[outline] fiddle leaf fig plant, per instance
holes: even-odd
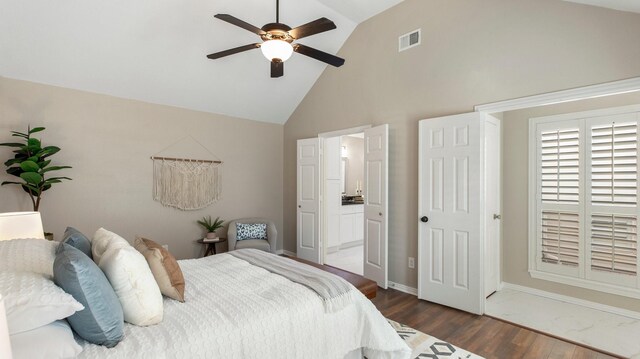
[[[64,180],[71,180],[71,178],[58,176],[48,177],[52,171],[57,171],[70,168],[70,166],[52,166],[50,157],[62,150],[58,147],[54,146],[48,146],[42,147],[42,142],[38,139],[31,136],[35,133],[44,131],[46,127],[39,127],[33,128],[28,127],[27,133],[11,131],[12,136],[20,138],[20,142],[0,143],[0,146],[10,147],[13,148],[14,158],[8,160],[3,164],[7,167],[6,172],[10,175],[20,178],[22,181],[4,181],[0,185],[19,185],[29,195],[32,202],[34,211],[38,211],[43,193],[51,188],[53,184],[60,183]]]

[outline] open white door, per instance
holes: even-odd
[[[418,298],[477,314],[483,314],[484,310],[483,273],[484,239],[483,203],[484,193],[483,165],[484,157],[483,115],[478,112],[419,121],[419,210],[420,220],[419,229]]]
[[[379,286],[386,289],[388,284],[388,150],[388,125],[384,124],[364,131],[364,251],[364,277],[376,281]]]
[[[320,263],[321,250],[320,235],[320,224],[319,220],[320,208],[320,143],[318,138],[297,140],[297,257],[311,261],[316,263]]]

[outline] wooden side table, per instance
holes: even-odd
[[[209,255],[213,255],[217,254],[216,248],[216,244],[222,243],[227,241],[227,239],[225,238],[217,238],[216,240],[212,241],[204,241],[203,239],[199,239],[198,238],[197,243],[205,245],[207,245],[204,256],[205,257]]]

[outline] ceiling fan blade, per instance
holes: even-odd
[[[273,59],[271,63],[271,78],[278,78],[283,76],[284,72],[284,62],[281,61],[277,59]]]
[[[266,34],[266,32],[259,28],[233,16],[228,14],[216,14],[214,17],[229,23],[247,30],[256,34],[260,36]]]
[[[326,63],[333,66],[338,67],[342,66],[344,64],[345,60],[341,58],[327,53],[301,44],[293,44],[294,51],[303,55],[308,56],[315,59]]]
[[[294,39],[298,39],[331,30],[336,29],[336,25],[332,21],[324,17],[297,27],[289,31],[289,33]]]
[[[212,59],[216,59],[234,54],[261,47],[259,43],[254,43],[256,44],[251,44],[238,47],[215,53],[208,55],[207,54],[207,58]]]

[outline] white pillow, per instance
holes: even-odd
[[[15,334],[38,328],[58,320],[66,318],[78,311],[83,310],[84,306],[60,288],[51,280],[40,274],[28,272],[0,272],[0,291],[4,298],[9,334]]]
[[[6,241],[0,241],[0,272],[11,271],[24,271],[44,274],[50,278],[53,278],[53,263],[55,259],[55,252],[58,242],[50,241],[43,239],[32,239],[14,239]]]
[[[100,260],[104,253],[112,247],[115,248],[132,247],[125,239],[114,233],[104,229],[105,228],[99,228],[95,233],[91,241],[91,246],[92,256],[95,263],[99,265]]]
[[[138,326],[146,326],[156,324],[163,320],[163,301],[161,292],[150,269],[144,256],[132,247],[110,247],[100,260],[99,267],[105,274],[112,286],[122,306],[125,321]]]
[[[82,352],[82,348],[75,340],[71,329],[66,321],[60,320],[39,328],[10,336],[10,340],[14,359],[46,359],[73,358]]]

